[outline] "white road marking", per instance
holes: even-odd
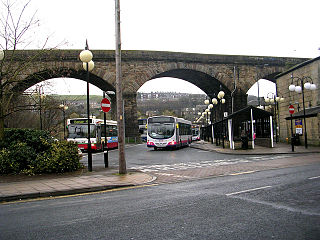
[[[239,172],[230,174],[228,175],[234,176],[238,175],[247,174],[255,173],[257,171],[247,171],[245,172]]]
[[[160,164],[154,165],[148,165],[133,167],[129,169],[132,169],[139,170],[143,172],[156,172],[160,171],[177,170],[183,170],[199,168],[210,167],[221,166],[234,164],[243,163],[247,163],[251,161],[244,159],[232,159],[230,160],[216,160],[210,161],[194,162],[180,163],[172,164],[168,164],[158,165]]]
[[[316,179],[320,178],[320,176],[314,176],[316,177],[312,177],[308,178],[309,180]]]
[[[210,167],[223,166],[242,163],[246,163],[264,160],[272,160],[276,159],[289,157],[289,155],[285,155],[287,156],[265,156],[251,157],[228,159],[222,159],[209,161],[193,162],[182,163],[157,165],[146,165],[129,168],[132,169],[139,170],[143,172],[155,172],[173,170],[183,170],[199,168]]]
[[[243,193],[250,192],[263,189],[271,188],[273,186],[265,186],[263,187],[262,187],[250,189],[245,190],[237,192],[229,193],[225,195],[227,196],[235,195]]]

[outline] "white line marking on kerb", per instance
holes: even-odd
[[[225,195],[227,196],[235,195],[237,194],[249,192],[263,189],[270,188],[273,186],[265,186],[263,187],[255,188],[241,191],[237,192],[229,193]]]
[[[310,180],[320,178],[320,176],[316,176],[314,177],[307,178]]]

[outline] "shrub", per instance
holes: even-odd
[[[78,170],[81,166],[79,161],[80,157],[78,153],[78,148],[76,144],[71,142],[64,141],[60,142],[53,142],[50,149],[42,154],[39,154],[36,159],[32,162],[31,166],[33,169],[34,173],[60,173],[74,171]]]
[[[14,145],[11,145],[8,147],[9,159],[17,164],[18,164],[19,169],[22,170],[28,169],[32,160],[32,159],[36,158],[36,153],[33,148],[27,145],[26,143],[19,142]]]
[[[50,144],[54,141],[52,137],[50,136],[49,132],[45,131],[30,129],[5,129],[4,136],[5,141],[1,143],[0,148],[8,148],[9,146],[13,146],[21,142],[26,144],[26,145],[31,147],[37,153],[47,150],[50,146]]]
[[[5,149],[1,149],[0,152],[0,173],[4,174],[13,173],[18,173],[20,172],[19,165],[16,161],[11,160],[9,155],[9,151],[8,151]]]
[[[26,173],[30,174],[41,173],[60,173],[78,170],[81,166],[79,161],[80,157],[78,153],[78,148],[76,144],[72,142],[62,141],[63,142],[54,141],[52,137],[47,132],[43,131],[28,129],[6,129],[5,134],[5,141],[0,144],[0,174],[17,173]]]

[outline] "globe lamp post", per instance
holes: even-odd
[[[89,92],[89,72],[93,70],[94,66],[94,62],[92,61],[93,55],[89,50],[87,40],[86,43],[85,50],[83,50],[80,54],[80,59],[83,63],[83,67],[86,72],[87,90],[87,109],[88,135],[87,139],[88,143],[87,142],[88,160],[88,171],[91,172],[92,170],[92,153],[91,149],[90,132],[90,111]]]
[[[65,112],[68,108],[69,107],[63,104],[61,104],[58,106],[62,109],[63,113],[63,128],[64,128],[63,132],[64,136],[63,134],[64,140],[66,139],[65,128],[66,130],[66,125]]]
[[[307,76],[299,77],[293,77],[293,75],[291,75],[291,84],[289,87],[289,89],[291,92],[302,93],[303,112],[304,126],[304,132],[305,144],[305,148],[308,148],[307,137],[307,132],[306,119],[305,114],[306,116],[305,108],[304,89],[310,90],[312,91],[316,90],[317,86],[313,82],[312,78]],[[297,85],[294,85],[294,79],[297,79]],[[305,83],[303,82],[306,81]]]

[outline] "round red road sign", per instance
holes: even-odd
[[[109,99],[107,98],[103,98],[101,102],[101,108],[103,112],[109,112],[111,108],[111,103]]]
[[[293,114],[295,110],[293,105],[290,105],[289,108],[289,113],[292,114]]]

